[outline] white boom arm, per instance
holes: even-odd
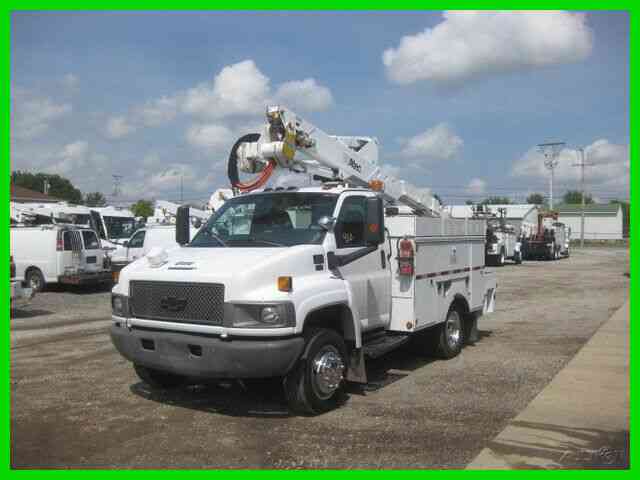
[[[373,137],[351,137],[331,136],[286,108],[276,106],[267,108],[267,122],[258,141],[241,143],[237,151],[237,162],[240,169],[245,172],[253,173],[262,171],[270,161],[275,160],[277,166],[301,173],[314,173],[332,179],[340,179],[356,186],[368,186],[370,181],[379,180],[383,182],[383,195],[389,201],[403,203],[424,214],[440,216],[441,208],[439,201],[426,189],[421,189],[390,175],[383,174],[378,163],[378,141]]]

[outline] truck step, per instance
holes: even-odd
[[[401,334],[397,335],[386,334],[377,336],[366,342],[363,347],[364,355],[369,358],[375,359],[383,355],[409,341],[410,336]]]

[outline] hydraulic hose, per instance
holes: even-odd
[[[246,134],[236,141],[231,150],[228,162],[228,177],[233,188],[243,191],[250,191],[262,187],[269,179],[276,165],[275,159],[270,160],[268,164],[256,179],[248,183],[240,183],[237,161],[238,160],[237,151],[241,144],[247,142],[257,142],[261,135],[257,133],[252,133],[250,134]]]

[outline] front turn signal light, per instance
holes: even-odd
[[[292,290],[292,277],[288,276],[280,276],[277,280],[277,284],[279,292],[280,291],[287,292],[291,292]]]

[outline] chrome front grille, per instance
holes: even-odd
[[[130,281],[130,295],[129,302],[131,314],[135,318],[215,325],[222,325],[224,316],[224,285],[215,283],[198,283],[155,281],[138,281]]]

